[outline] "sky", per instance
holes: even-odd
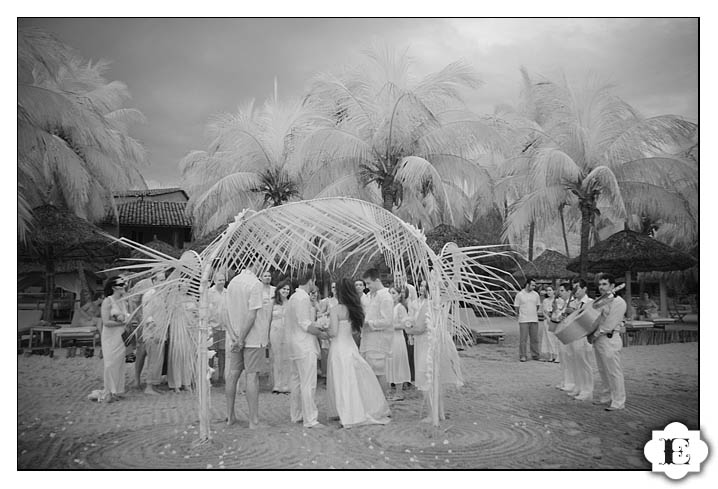
[[[499,104],[515,105],[519,91],[521,65],[532,74],[553,77],[564,75],[572,82],[582,82],[589,74],[615,84],[615,92],[645,115],[676,114],[698,122],[698,21],[694,19],[644,18],[570,18],[550,19],[528,18],[346,18],[324,19],[297,18],[19,18],[18,26],[37,26],[50,32],[91,60],[106,59],[113,62],[105,77],[126,83],[133,98],[126,105],[140,109],[147,118],[147,124],[133,128],[132,133],[148,149],[149,165],[141,170],[151,187],[180,185],[179,161],[192,150],[206,149],[205,126],[212,115],[232,111],[251,98],[259,102],[272,95],[275,76],[278,81],[280,98],[302,95],[311,76],[319,72],[334,71],[358,58],[373,39],[397,48],[408,47],[417,77],[429,74],[460,58],[472,64],[485,84],[465,96],[470,109],[489,114]]]

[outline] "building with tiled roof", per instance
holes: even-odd
[[[117,218],[109,214],[102,228],[116,236],[126,237],[134,241],[144,244],[156,239],[163,241],[180,249],[184,248],[184,245],[192,240],[192,219],[185,214],[187,195],[182,189],[175,189],[159,189],[128,191],[115,195],[117,210]],[[172,199],[167,201],[161,199],[165,197]]]

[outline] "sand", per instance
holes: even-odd
[[[324,430],[308,430],[289,421],[289,397],[271,393],[266,383],[260,395],[260,417],[270,426],[260,431],[248,430],[244,395],[237,396],[239,425],[225,427],[224,388],[213,386],[211,398],[212,442],[195,447],[198,436],[197,397],[188,393],[151,396],[132,390],[123,401],[103,405],[86,399],[90,391],[102,388],[102,360],[98,358],[65,358],[64,349],[55,350],[55,357],[18,355],[18,469],[393,469],[651,469],[643,454],[643,446],[651,437],[651,430],[663,429],[669,422],[680,421],[693,431],[699,426],[698,342],[626,347],[622,351],[628,401],[624,411],[608,412],[588,402],[575,401],[554,387],[560,381],[559,365],[536,361],[518,362],[518,326],[511,320],[492,321],[506,331],[506,340],[500,343],[481,343],[460,352],[466,385],[460,390],[448,391],[446,404],[449,418],[437,428],[418,422],[427,413],[417,392],[409,392],[405,401],[392,403],[392,422],[388,425],[342,429],[337,421],[326,420],[326,390],[321,382],[316,393],[321,422],[328,424]],[[134,377],[134,364],[126,364],[127,382]]]

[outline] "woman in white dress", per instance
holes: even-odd
[[[387,382],[394,385],[396,390],[395,394],[389,399],[393,401],[400,401],[404,400],[403,391],[403,382],[411,382],[411,374],[408,357],[408,353],[404,337],[403,332],[412,322],[408,314],[407,307],[407,302],[409,294],[409,290],[405,287],[398,291],[396,287],[391,287],[389,291],[394,301],[393,326],[394,330],[393,334],[391,352],[387,358],[387,364],[386,368],[387,376]]]
[[[288,279],[279,283],[275,289],[274,302],[272,312],[272,319],[270,325],[270,340],[272,361],[273,383],[272,393],[281,393],[288,394],[290,391],[289,386],[289,382],[291,374],[291,361],[289,358],[289,340],[285,325],[284,317],[286,304],[291,293],[290,282]]]
[[[364,314],[359,297],[351,280],[344,278],[337,285],[337,295],[338,305],[330,309],[330,324],[328,332],[331,339],[328,357],[327,392],[329,417],[338,416],[343,427],[348,428],[354,426],[368,424],[385,424],[389,422],[390,410],[379,383],[372,369],[360,354],[352,336],[352,330],[360,330],[364,320]]]
[[[431,413],[433,399],[433,395],[428,377],[429,346],[429,329],[434,327],[428,323],[427,314],[429,310],[428,283],[421,279],[418,291],[418,298],[412,306],[411,316],[412,320],[406,332],[414,337],[415,384],[417,388],[423,392],[425,404]],[[440,381],[440,388],[438,406],[440,420],[446,419],[443,399],[445,385],[453,385],[460,388],[463,384],[463,378],[461,373],[459,357],[453,342],[450,337],[439,344],[441,350]],[[427,416],[421,420],[426,423],[431,421],[431,416]]]
[[[559,341],[555,334],[548,331],[548,326],[553,310],[555,299],[553,287],[549,285],[545,289],[547,296],[543,300],[541,305],[544,319],[539,325],[540,352],[544,355],[546,360],[550,362],[558,362]]]
[[[104,369],[104,397],[109,403],[118,400],[120,395],[125,392],[125,345],[122,335],[129,320],[127,302],[125,298],[126,284],[124,278],[117,276],[109,278],[104,288],[105,298],[102,303],[101,310],[102,326],[101,341]]]

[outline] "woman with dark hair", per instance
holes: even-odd
[[[103,397],[108,403],[118,400],[120,395],[125,393],[125,345],[122,335],[130,318],[128,311],[127,302],[124,297],[126,292],[126,284],[125,279],[119,276],[113,276],[107,280],[104,289],[105,298],[102,303],[101,310],[102,326],[101,341],[104,369],[104,393]]]
[[[329,335],[331,339],[328,358],[327,393],[329,417],[338,415],[344,428],[366,424],[385,424],[389,422],[390,409],[375,374],[369,365],[360,354],[352,335],[352,330],[359,331],[364,323],[364,313],[359,296],[351,280],[344,278],[337,283],[336,296],[338,304],[329,310]]]
[[[275,289],[270,327],[270,341],[272,362],[273,384],[272,392],[288,394],[290,392],[289,383],[291,372],[291,361],[289,357],[289,340],[285,325],[285,307],[291,294],[290,280],[284,280],[279,283]]]

